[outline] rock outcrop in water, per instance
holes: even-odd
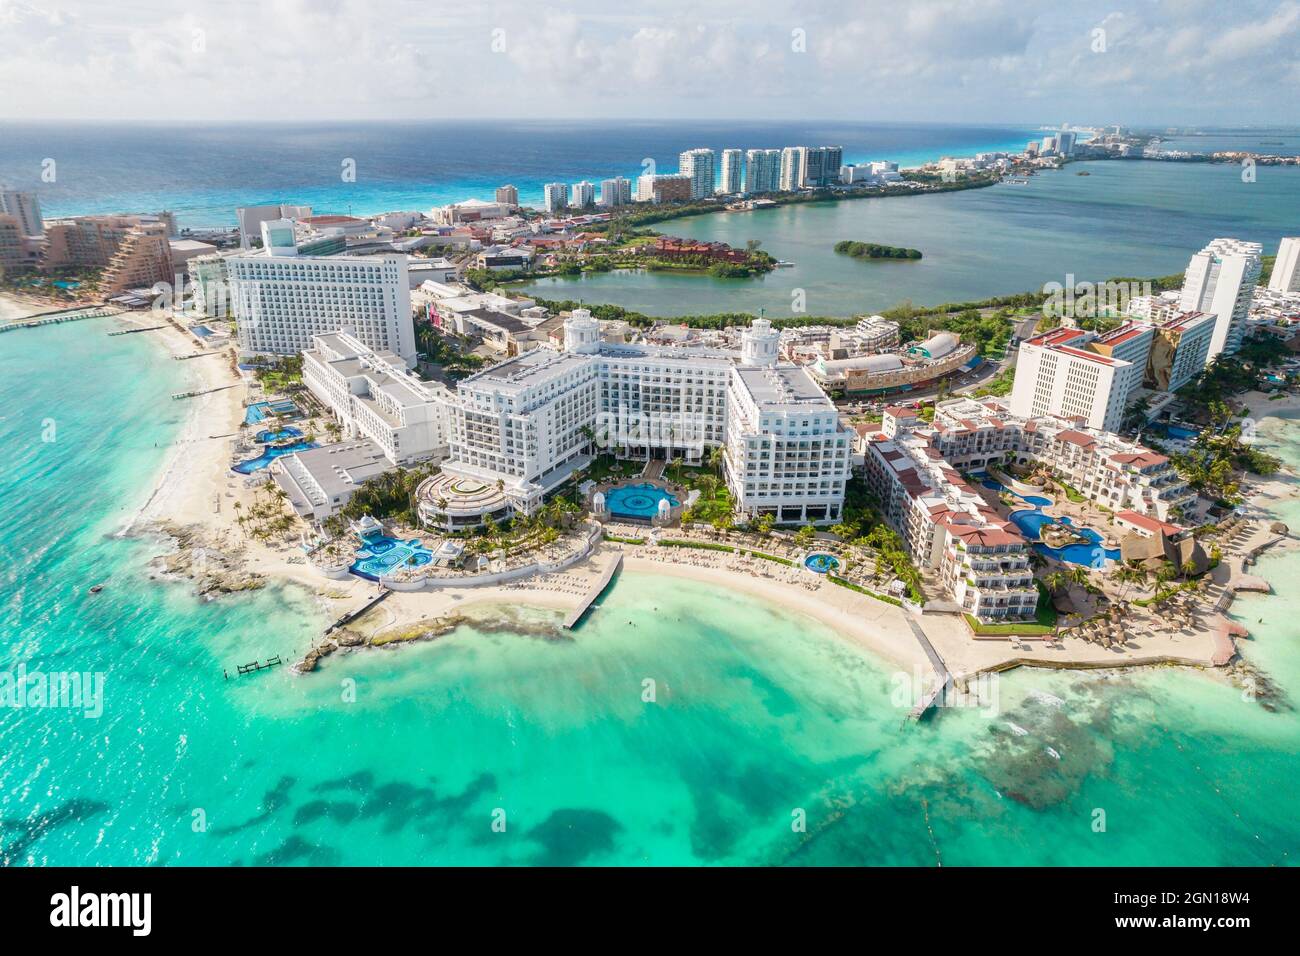
[[[194,582],[197,593],[203,597],[260,589],[268,582],[263,574],[246,570],[244,559],[237,549],[219,545],[207,536],[203,529],[194,525],[181,525],[171,522],[160,522],[142,530],[170,538],[177,545],[174,552],[154,557],[149,566],[160,574],[154,576],[186,579]]]

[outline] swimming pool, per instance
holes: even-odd
[[[613,488],[605,493],[606,507],[612,515],[631,518],[650,519],[657,516],[661,500],[667,500],[671,507],[677,507],[680,502],[674,495],[654,484],[647,482]]]
[[[283,400],[272,402],[258,402],[246,407],[245,424],[251,424],[259,423],[272,414],[293,417],[301,414],[293,401]]]
[[[382,575],[387,574],[400,567],[421,567],[433,562],[433,553],[421,543],[420,539],[414,538],[404,541],[381,535],[375,535],[365,539],[361,550],[357,551],[357,559],[350,568],[352,573],[367,580],[378,581]]]
[[[317,442],[299,441],[287,445],[275,447],[269,446],[264,447],[262,454],[255,458],[241,462],[233,466],[232,470],[238,473],[247,475],[267,467],[276,459],[292,453],[318,447]]]
[[[263,443],[269,443],[303,435],[302,431],[292,426],[287,426],[277,431],[267,430],[259,432],[256,437],[256,441]]]
[[[804,566],[815,573],[824,574],[831,572],[839,567],[839,562],[837,558],[832,555],[824,553],[815,553],[807,556],[804,561]]]
[[[194,334],[202,338],[206,338],[215,334],[212,330],[205,326],[201,325],[191,326],[190,331]]]
[[[1040,553],[1067,563],[1092,567],[1103,567],[1106,561],[1118,561],[1122,557],[1119,549],[1106,548],[1102,546],[1103,536],[1089,527],[1074,528],[1070,517],[1062,517],[1058,520],[1036,509],[1011,512],[1009,518],[1033,544]],[[1086,539],[1088,543],[1074,543],[1061,548],[1053,548],[1038,539],[1043,526],[1058,523],[1069,526],[1078,534]]]

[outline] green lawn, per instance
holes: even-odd
[[[1056,625],[1058,616],[1046,587],[1042,582],[1035,580],[1039,594],[1039,598],[1036,609],[1035,623],[1024,622],[1001,624],[983,624],[969,614],[963,615],[974,633],[982,635],[1039,635],[1052,633]]]

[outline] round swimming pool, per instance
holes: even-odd
[[[606,507],[612,515],[650,520],[658,515],[660,501],[667,500],[671,508],[679,505],[679,500],[665,489],[648,482],[615,487],[605,493]]]
[[[839,567],[839,562],[837,558],[832,555],[824,553],[809,554],[804,560],[804,566],[815,573],[824,574],[829,573]]]

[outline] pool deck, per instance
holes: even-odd
[[[616,572],[623,566],[623,554],[620,550],[606,567],[600,576],[582,596],[577,607],[566,616],[562,625],[564,629],[571,630],[583,616],[591,605],[608,586]]]

